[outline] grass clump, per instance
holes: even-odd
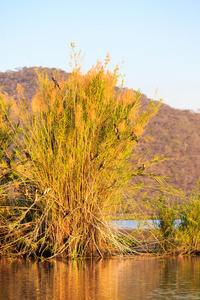
[[[27,106],[21,90],[18,101],[14,106],[19,118],[19,127],[9,117],[2,100],[1,107],[7,120],[7,125],[9,129],[9,136],[14,146],[13,159],[9,168],[13,176],[10,182],[1,182],[0,208],[1,220],[0,253],[14,253],[44,257],[52,257],[58,255],[62,255],[74,258],[95,255],[102,256],[117,253],[123,253],[127,249],[112,229],[109,222],[109,216],[119,212],[125,197],[125,193],[132,178],[142,173],[144,168],[130,165],[130,156],[134,153],[138,138],[145,126],[158,109],[160,104],[151,101],[146,111],[140,112],[140,92],[135,93],[133,90],[115,89],[119,79],[118,68],[111,72],[108,68],[109,57],[105,60],[105,64],[98,63],[83,76],[75,54],[75,66],[67,81],[62,81],[58,73],[54,74],[53,81],[44,74],[38,74],[39,89],[33,99],[31,109]]]
[[[176,238],[177,248],[179,253],[184,254],[199,254],[200,252],[200,201],[199,184],[197,184],[197,186],[194,190],[192,194],[187,197],[184,202],[185,203],[181,205],[180,214],[180,224],[177,231]]]
[[[158,240],[158,248],[159,252],[169,253],[169,252],[173,251],[174,247],[174,239],[176,232],[177,228],[178,206],[176,202],[175,204],[173,200],[169,201],[167,201],[167,197],[168,196],[163,193],[161,193],[161,194],[156,202],[157,208],[157,224],[155,232],[156,232],[156,236]]]
[[[156,202],[155,201],[156,205],[152,203],[152,210],[154,210],[154,216],[152,216],[152,219],[156,219],[155,227],[152,231],[153,238],[156,242],[156,247],[157,253],[172,254],[185,254],[183,255],[200,254],[200,203],[199,182],[197,186],[191,194],[185,196],[182,192],[179,194],[175,195],[176,190],[174,190],[171,199],[167,199],[167,194],[162,194]]]

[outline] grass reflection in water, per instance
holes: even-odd
[[[0,299],[99,299],[180,299],[200,299],[200,257],[170,257],[165,259],[155,258],[120,258],[112,259],[68,261],[64,260],[56,260],[40,263],[27,260],[16,260],[12,261],[5,259],[0,259]]]

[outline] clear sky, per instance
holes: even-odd
[[[99,60],[103,61],[108,53],[110,53],[111,61],[110,69],[114,69],[115,65],[123,63],[120,72],[125,75],[125,86],[136,90],[139,89],[150,98],[154,97],[155,91],[158,87],[158,94],[156,99],[163,98],[165,103],[176,108],[195,110],[200,109],[200,0],[89,0],[33,0],[1,0],[0,35],[0,71],[13,70],[18,67],[31,66],[54,67],[69,72],[70,48],[70,42],[74,42],[77,50],[81,50],[84,57],[84,71],[88,70]]]

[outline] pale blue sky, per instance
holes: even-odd
[[[111,70],[116,65],[123,62],[120,73],[125,74],[125,86],[134,89],[139,89],[149,97],[153,98],[157,87],[159,92],[157,98],[162,97],[165,103],[176,108],[197,110],[200,106],[200,0],[103,0],[99,1],[77,0],[66,1],[62,0],[17,0],[1,0],[1,9],[0,26],[1,30],[0,57],[0,71],[13,70],[19,67],[39,66],[59,68],[69,72],[70,48],[70,42],[75,42],[77,50],[81,50],[84,57],[84,71],[89,70],[98,59],[103,61],[109,51],[111,58]]]

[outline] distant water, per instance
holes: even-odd
[[[143,258],[139,256],[135,258],[122,258],[94,260],[73,261],[61,260],[54,260],[47,262],[38,262],[18,259],[11,261],[7,259],[0,259],[0,300],[68,300],[94,300],[127,300],[131,299],[142,300],[148,299],[152,300],[161,299],[171,300],[176,299],[200,299],[200,257],[180,257],[158,258]]]
[[[131,229],[132,228],[134,229],[139,228],[144,229],[148,229],[156,227],[158,227],[160,223],[160,220],[115,220],[117,221],[112,221],[112,225],[116,228],[127,228]],[[179,219],[175,221],[175,226],[178,226],[180,224],[181,220],[179,220]]]

